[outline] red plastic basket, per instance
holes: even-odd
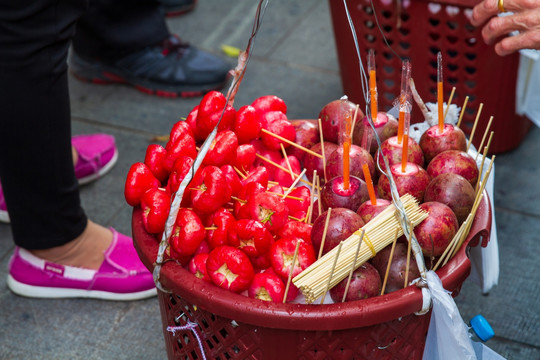
[[[437,53],[441,50],[443,57],[445,102],[454,86],[456,88],[453,103],[461,107],[469,95],[467,110],[462,121],[462,128],[467,134],[471,131],[480,103],[484,104],[473,142],[478,147],[490,117],[494,117],[491,128],[494,132],[490,153],[498,153],[510,150],[518,146],[532,125],[527,118],[516,114],[516,86],[519,55],[515,54],[503,57],[496,55],[492,46],[488,46],[483,42],[480,29],[472,26],[468,17],[478,0],[439,0],[427,1],[423,0],[397,1],[401,6],[390,0],[373,0],[378,21],[388,42],[400,57],[410,59],[412,66],[412,74],[417,90],[425,102],[437,102]],[[388,49],[376,24],[370,0],[349,0],[347,4],[357,35],[361,57],[365,66],[369,49],[375,50],[377,65],[377,80],[379,109],[388,111],[400,91],[402,61]],[[329,1],[343,88],[346,95],[354,102],[365,105],[360,78],[359,61],[342,0]],[[415,105],[412,114],[412,122],[423,121],[420,109]]]
[[[417,286],[411,286],[392,293],[363,300],[336,304],[314,305],[269,303],[233,293],[198,279],[175,262],[166,262],[161,270],[161,284],[173,293],[158,292],[165,341],[169,359],[203,359],[195,334],[188,330],[173,334],[167,330],[167,326],[185,326],[188,321],[198,324],[196,328],[202,340],[206,357],[210,359],[326,359],[421,359],[430,320],[430,313],[420,316],[414,314],[422,309],[422,292]],[[491,223],[491,211],[489,199],[485,193],[466,241],[458,253],[443,267],[437,271],[444,287],[457,295],[463,282],[470,274],[470,262],[466,254],[467,246],[477,246],[481,238],[483,247],[487,245]],[[134,242],[140,257],[147,268],[153,270],[158,251],[158,240],[143,229],[141,208],[133,208],[132,227]]]

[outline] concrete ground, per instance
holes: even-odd
[[[456,301],[465,322],[481,312],[490,322],[497,336],[486,344],[507,359],[540,359],[540,272],[538,268],[540,231],[540,168],[537,163],[540,150],[540,130],[534,127],[518,148],[497,157],[494,196],[501,265],[499,284],[487,296],[468,279]],[[36,300],[14,296],[5,285],[8,261],[13,249],[9,225],[0,225],[0,359],[165,359],[166,355],[157,298],[126,303],[76,299],[68,300]],[[325,1],[290,1],[270,1],[246,74],[234,105],[240,107],[263,95],[274,94],[287,101],[289,118],[315,118],[324,104],[343,96],[328,5]],[[171,99],[149,96],[124,86],[101,86],[82,83],[70,77],[72,100],[73,134],[106,132],[116,136],[120,154],[119,162],[108,175],[96,182],[81,189],[83,204],[91,219],[129,234],[131,210],[123,199],[123,188],[126,174],[131,164],[142,160],[147,146],[154,136],[167,134],[175,121],[186,115],[201,99]],[[202,0],[194,13],[167,20],[171,30],[193,43],[214,53],[221,53],[221,44],[245,48],[250,32],[257,2],[246,0],[228,1]]]

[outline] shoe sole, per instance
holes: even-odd
[[[116,149],[115,152],[113,156],[109,162],[102,168],[97,172],[95,173],[79,179],[78,180],[79,185],[85,185],[96,180],[101,177],[112,169],[112,168],[116,163],[118,159],[118,152]]]
[[[121,301],[128,301],[146,299],[157,295],[157,289],[155,288],[133,293],[116,293],[104,291],[78,289],[66,288],[43,287],[30,285],[19,282],[10,275],[8,273],[7,280],[7,287],[14,293],[21,296],[33,298],[59,299],[62,298],[82,298],[106,300]]]
[[[197,1],[193,1],[195,2],[191,5],[175,9],[169,10],[165,10],[166,16],[167,17],[175,17],[183,15],[192,11],[193,11],[196,6]]]
[[[0,210],[0,222],[6,223],[10,223],[10,220],[8,212],[3,210]]]
[[[99,64],[90,63],[72,53],[70,65],[70,73],[79,80],[84,82],[102,85],[118,84],[130,86],[146,94],[169,98],[185,98],[200,97],[211,91],[223,88],[230,78],[228,74],[223,82],[211,84],[199,85],[191,85],[177,86],[168,89],[165,87],[161,88],[157,87],[155,83],[149,82],[139,79],[131,78],[127,75],[121,74],[115,69]]]

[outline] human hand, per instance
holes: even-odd
[[[503,56],[513,53],[521,49],[540,49],[540,1],[536,0],[503,0],[484,0],[474,7],[471,22],[475,26],[482,26],[482,37],[487,44],[494,44],[494,50],[498,55]],[[504,16],[496,16],[501,12],[499,7],[511,13]],[[519,32],[512,36],[509,34],[515,31]]]

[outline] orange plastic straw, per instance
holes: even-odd
[[[376,75],[375,64],[375,56],[373,50],[370,50],[368,54],[368,60],[369,82],[370,92],[371,110],[372,122],[376,122],[378,112],[377,97]]]
[[[363,170],[364,178],[367,185],[369,197],[372,205],[375,206],[377,203],[373,182],[371,176],[368,165],[365,162],[362,166]]]
[[[399,113],[398,129],[397,140],[398,144],[401,144],[403,139],[404,129],[405,116],[405,112],[401,111]]]
[[[442,62],[442,55],[440,51],[437,56],[437,84],[438,106],[438,117],[439,133],[442,133],[444,129],[444,123],[443,100],[443,85]]]
[[[406,131],[405,127],[405,114],[407,111],[407,104],[409,89],[409,84],[411,73],[411,66],[409,60],[405,59],[402,64],[401,89],[399,100],[399,111],[398,132],[397,139],[399,144],[401,144],[403,139],[403,135]]]
[[[407,163],[408,161],[408,134],[404,134],[403,137],[402,156],[401,171],[404,172],[405,172]]]
[[[343,131],[343,189],[348,190],[350,185],[349,181],[350,181],[349,173],[350,167],[349,161],[350,162],[351,139],[351,114],[347,113],[344,120],[345,122],[345,128]]]

